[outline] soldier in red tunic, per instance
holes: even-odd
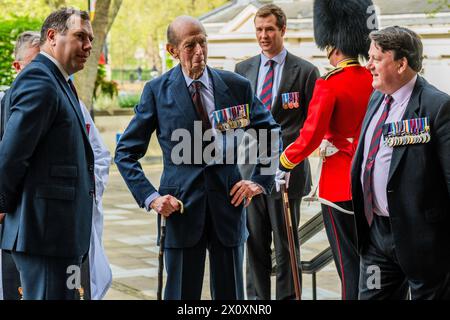
[[[369,46],[368,34],[369,6],[373,5],[371,0],[322,1],[316,0],[314,6],[314,29],[316,43],[320,49],[326,49],[329,61],[335,68],[317,80],[305,123],[296,141],[286,148],[280,158],[280,168],[277,174],[277,184],[282,184],[288,181],[288,172],[304,160],[320,146],[320,165],[322,166],[319,185],[319,197],[315,197],[314,190],[311,195],[322,203],[322,213],[327,234],[332,250],[335,262],[342,284],[342,299],[358,299],[359,263],[359,256],[356,249],[356,237],[352,210],[350,178],[351,162],[359,139],[361,126],[372,90],[372,76],[358,61],[359,56],[367,57]]]

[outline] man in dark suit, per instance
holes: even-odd
[[[125,181],[140,207],[156,211],[167,223],[167,231],[165,256],[167,277],[164,299],[200,299],[202,290],[206,251],[209,251],[211,282],[211,295],[213,299],[244,299],[242,266],[244,243],[247,237],[244,203],[248,204],[255,195],[270,192],[274,184],[274,165],[279,162],[273,157],[280,151],[279,128],[269,113],[252,94],[250,83],[244,78],[232,73],[207,67],[207,50],[206,33],[200,22],[192,17],[182,16],[177,18],[169,25],[167,33],[167,50],[180,64],[162,76],[150,82],[145,86],[140,103],[135,110],[136,114],[120,139],[116,151],[115,161]],[[275,134],[273,155],[269,162],[259,158],[253,160],[258,164],[250,180],[242,180],[237,165],[237,146],[234,135],[238,127],[243,130],[258,129],[257,138],[265,134],[269,145],[271,134]],[[145,154],[152,134],[155,130],[163,153],[164,168],[158,192],[154,185],[147,180],[138,160]],[[262,152],[266,148],[272,146],[261,143]],[[210,152],[210,145],[214,145],[214,152]],[[216,144],[208,144],[213,139]]]
[[[405,299],[409,288],[412,299],[450,299],[450,97],[430,84],[417,73],[422,70],[423,47],[419,36],[411,30],[395,26],[371,33],[370,59],[367,67],[373,75],[373,86],[376,90],[372,96],[362,128],[361,137],[352,167],[352,188],[357,230],[358,246],[361,256],[360,285],[359,299]]]
[[[263,53],[237,64],[234,71],[250,80],[253,91],[271,113],[282,129],[283,147],[288,146],[297,138],[306,118],[309,103],[311,99],[315,83],[319,75],[317,68],[310,63],[290,53],[284,48],[283,40],[286,30],[286,15],[278,6],[272,4],[261,7],[257,12],[255,18],[256,37]],[[282,210],[283,206],[279,190],[275,190],[270,194],[262,194],[254,198],[248,209],[248,219],[249,237],[247,243],[248,256],[247,277],[247,295],[249,299],[271,300],[271,283],[270,278],[272,270],[271,248],[273,231],[273,237],[277,267],[276,272],[276,299],[291,299],[295,297],[289,254],[289,248]],[[293,170],[288,192],[292,217],[296,231],[300,220],[300,210],[301,198],[309,192],[311,183],[309,162],[305,160]],[[241,169],[244,176],[249,176],[254,168],[250,165],[242,165]],[[294,240],[298,250],[298,235],[294,232]]]
[[[21,286],[20,281],[20,276],[12,257],[11,252],[0,249],[0,300],[19,300],[21,297],[19,290]],[[36,56],[40,50],[40,35],[38,32],[30,31],[25,31],[18,36],[14,50],[14,60],[12,65],[18,75]],[[9,118],[10,109],[6,109],[5,101],[10,98],[6,98],[4,101],[0,95],[0,141],[2,140],[4,129]],[[9,96],[9,89],[7,93]]]
[[[11,111],[0,147],[0,212],[7,212],[2,228],[1,248],[12,251],[13,259],[20,273],[24,299],[76,299],[79,282],[79,269],[83,256],[88,252],[91,231],[93,198],[95,193],[94,178],[94,158],[85,127],[77,95],[69,76],[83,69],[92,48],[93,33],[87,12],[64,8],[54,12],[47,17],[41,29],[41,52],[15,80],[6,99],[6,108]]]

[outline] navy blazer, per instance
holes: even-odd
[[[205,224],[205,213],[209,210],[214,229],[224,246],[235,246],[243,244],[248,236],[245,213],[242,205],[238,207],[231,205],[230,189],[242,179],[236,163],[236,151],[232,164],[216,164],[212,165],[187,163],[175,164],[171,156],[172,151],[180,141],[171,139],[172,133],[177,129],[184,129],[190,133],[192,150],[189,150],[192,159],[198,155],[193,145],[202,145],[200,138],[194,131],[194,121],[198,119],[180,65],[160,77],[150,82],[145,86],[140,103],[135,109],[136,114],[121,137],[116,150],[115,161],[130,190],[140,207],[144,207],[146,198],[157,190],[155,186],[147,180],[138,161],[145,155],[152,133],[156,130],[157,137],[162,150],[164,167],[158,192],[162,195],[170,194],[184,202],[184,214],[174,213],[167,221],[167,229],[166,246],[172,248],[180,248],[193,246],[200,240]],[[230,72],[208,68],[209,75],[213,83],[215,106],[216,110],[243,104],[250,104],[250,125],[245,128],[265,129],[279,133],[280,127],[259,101],[253,97],[250,82],[241,76]],[[251,179],[270,192],[274,184],[274,169],[272,174],[261,174],[263,164],[259,163]],[[281,140],[278,134],[276,154],[282,150]],[[277,154],[272,155],[277,163]]]
[[[43,55],[38,55],[19,75],[14,82],[7,97],[6,106],[11,112],[0,146],[0,212],[7,212],[3,227],[1,246],[4,249],[39,255],[65,257],[80,257],[88,252],[92,220],[92,210],[94,190],[94,157],[88,138],[78,101],[56,65]]]
[[[410,277],[417,280],[441,277],[450,270],[450,97],[429,84],[426,80],[419,76],[417,80],[403,118],[410,119],[428,117],[430,121],[431,139],[429,143],[394,147],[389,172],[387,187],[386,191],[387,195],[391,226],[399,264],[404,272]],[[370,100],[368,110],[362,126],[361,137],[354,159],[352,167],[352,190],[357,231],[359,252],[363,252],[369,235],[369,227],[364,212],[364,197],[361,181],[361,168],[363,159],[364,139],[368,125],[383,101],[384,95],[376,90]]]

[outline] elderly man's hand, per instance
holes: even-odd
[[[262,187],[252,181],[246,180],[241,180],[233,186],[230,192],[230,196],[232,196],[231,204],[236,207],[240,205],[242,201],[247,200],[244,204],[244,208],[248,207],[253,197],[259,194],[263,193]]]
[[[167,218],[168,217],[173,213],[179,211],[181,208],[179,201],[174,197],[170,195],[164,195],[166,196],[161,196],[157,198],[151,203],[150,207],[157,212],[157,213],[162,215]]]
[[[5,214],[4,213],[0,213],[0,224],[2,224],[5,217]]]

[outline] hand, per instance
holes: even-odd
[[[166,196],[161,196],[157,198],[151,203],[150,207],[157,212],[157,213],[162,215],[167,218],[168,217],[173,213],[179,211],[181,208],[180,204],[176,198],[170,195],[164,195]]]
[[[232,196],[231,204],[237,207],[246,199],[247,199],[244,204],[244,208],[248,207],[253,197],[259,194],[263,193],[262,187],[252,181],[246,180],[241,180],[233,186],[230,192],[230,196]]]
[[[286,185],[286,189],[288,189],[289,186],[290,172],[283,171],[279,169],[277,169],[275,177],[276,189],[276,190],[278,193],[281,189],[281,185]]]
[[[5,217],[5,214],[4,213],[0,213],[0,224],[2,224]]]

